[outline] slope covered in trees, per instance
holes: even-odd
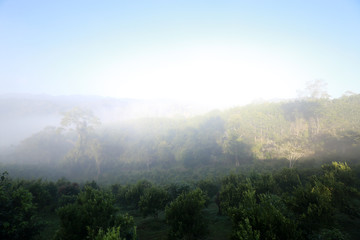
[[[360,235],[357,226],[360,221],[360,166],[360,95],[353,94],[330,100],[320,93],[291,101],[254,104],[222,111],[214,111],[204,115],[190,118],[145,118],[109,125],[102,125],[97,117],[90,111],[80,108],[75,108],[62,114],[62,121],[56,126],[46,128],[21,142],[10,151],[1,155],[0,207],[0,239],[21,239],[25,236],[32,239],[235,239],[358,239]],[[10,172],[11,178],[4,171]]]
[[[179,174],[174,175],[185,179],[190,175],[217,175],[226,173],[231,169],[243,170],[247,168],[275,165],[292,167],[303,164],[318,166],[325,162],[343,160],[356,163],[360,155],[360,95],[355,94],[335,99],[309,97],[291,101],[255,104],[230,109],[222,112],[216,111],[200,116],[189,118],[145,118],[109,125],[100,125],[97,117],[87,110],[75,108],[63,114],[62,121],[58,126],[48,127],[23,141],[6,154],[1,154],[1,161],[4,167],[13,171],[13,175],[25,177],[40,176],[56,179],[63,176],[75,180],[97,180],[101,182],[125,181],[134,182],[137,174],[151,178],[154,171],[162,172],[164,178],[174,176],[173,171]],[[151,179],[155,181],[163,181],[160,179]]]

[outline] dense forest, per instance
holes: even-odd
[[[0,239],[219,239],[359,239],[360,209],[360,95],[349,93],[337,99],[330,99],[325,92],[313,88],[301,98],[287,101],[257,103],[190,117],[154,117],[142,118],[102,125],[100,119],[91,111],[78,106],[63,112],[59,125],[47,127],[9,149],[3,151],[0,156],[1,181],[0,186]]]
[[[50,180],[56,180],[62,177],[77,181],[88,181],[95,180],[101,184],[118,182],[127,183],[136,182],[140,176],[155,182],[185,180],[189,178],[198,180],[205,175],[211,177],[226,174],[231,170],[238,171],[247,171],[254,168],[261,169],[271,166],[285,167],[308,166],[317,166],[334,161],[345,161],[349,163],[356,163],[360,155],[360,95],[350,94],[337,99],[329,100],[316,92],[308,97],[289,101],[258,103],[222,111],[215,111],[194,117],[152,118],[141,118],[109,124],[102,124],[98,117],[88,110],[76,107],[64,112],[58,126],[50,126],[24,140],[1,154],[0,163],[16,177],[30,178],[41,176]],[[165,179],[156,179],[161,175]]]
[[[55,182],[42,180],[12,180],[6,171],[2,174],[0,182],[0,239],[93,239],[97,240],[114,239],[128,240],[141,239],[335,239],[358,239],[360,235],[358,227],[360,223],[360,169],[357,165],[353,170],[347,163],[333,162],[318,168],[309,169],[287,168],[259,173],[252,171],[246,174],[232,173],[221,178],[195,181],[155,184],[147,180],[140,180],[133,184],[122,184],[116,183],[101,187],[94,181],[81,184],[64,179],[60,179]]]

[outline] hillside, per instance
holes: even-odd
[[[208,108],[201,106],[196,106],[169,100],[150,100],[128,99],[121,99],[93,96],[70,95],[66,96],[34,95],[28,94],[6,94],[0,96],[0,122],[2,123],[0,127],[0,133],[8,137],[0,139],[0,148],[7,147],[12,144],[17,144],[22,140],[43,129],[48,126],[55,126],[59,124],[63,113],[69,111],[75,107],[90,110],[105,124],[139,118],[150,117],[167,117],[180,116],[189,117],[206,112]]]
[[[335,160],[357,163],[360,156],[360,95],[353,94],[336,99],[318,98],[309,98],[271,103],[252,104],[223,111],[215,111],[199,116],[188,118],[147,117],[99,125],[99,118],[92,112],[77,108],[68,111],[62,116],[63,122],[52,127],[48,127],[26,139],[6,154],[2,154],[1,161],[9,168],[14,169],[14,175],[20,174],[24,177],[41,176],[52,178],[65,177],[76,180],[89,180],[94,179],[105,182],[122,181],[135,181],[139,177],[152,177],[152,171],[162,172],[164,180],[167,176],[170,180],[185,179],[191,175],[215,175],[228,173],[232,169],[244,171],[255,166],[267,167],[267,165],[292,167],[303,165],[312,166]]]

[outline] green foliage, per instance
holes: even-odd
[[[151,188],[152,184],[148,181],[146,180],[142,180],[140,181],[139,181],[134,185],[129,188],[125,194],[125,198],[128,205],[132,205],[134,208],[138,208],[141,197],[145,194],[146,189]]]
[[[251,146],[247,143],[239,136],[234,131],[230,131],[230,133],[227,133],[224,141],[223,148],[224,153],[235,163],[235,166],[240,166],[240,163],[245,164],[243,163],[248,163],[252,158]]]
[[[170,198],[170,200],[174,200],[179,196],[184,193],[186,193],[190,191],[191,190],[191,186],[188,184],[181,182],[183,183],[172,183],[166,187],[167,192],[168,191]]]
[[[211,198],[217,194],[219,190],[219,183],[218,185],[215,181],[208,179],[203,179],[205,180],[201,180],[196,184],[198,188],[199,188],[205,193],[206,193],[209,198]]]
[[[80,188],[78,184],[76,183],[72,183],[64,179],[60,179],[56,184],[58,187],[57,193],[58,197],[58,205],[59,207],[64,206],[68,204],[71,204],[75,202],[77,198],[77,196],[80,192]]]
[[[99,231],[94,240],[126,240],[126,238],[122,238],[121,235],[120,227],[110,227],[112,228],[108,228],[107,231],[103,231],[102,229],[99,229]],[[134,227],[134,233],[131,239],[128,240],[135,240],[137,239],[136,234],[136,230]]]
[[[300,185],[301,185],[301,183],[299,175],[296,169],[285,168],[283,169],[274,175],[274,178],[278,186],[281,190],[282,192],[291,193],[294,189]]]
[[[32,162],[40,163],[43,165],[26,166],[24,171],[17,168],[18,176],[34,177],[46,175],[48,179],[56,179],[62,175],[77,181],[97,180],[102,183],[133,183],[139,180],[138,176],[145,175],[155,183],[168,184],[167,176],[171,176],[174,182],[188,179],[184,172],[196,181],[200,179],[198,169],[212,177],[217,175],[217,170],[222,169],[227,172],[236,165],[239,171],[256,166],[267,165],[272,168],[286,160],[291,168],[305,164],[305,160],[316,159],[307,162],[316,167],[324,163],[324,159],[335,161],[342,159],[356,162],[360,155],[360,95],[345,96],[338,99],[329,99],[309,96],[321,96],[308,93],[306,98],[289,101],[255,104],[234,108],[221,112],[214,112],[201,116],[190,118],[148,118],[104,127],[95,132],[93,128],[98,125],[98,119],[89,112],[79,109],[74,109],[64,114],[62,127],[70,131],[60,131],[55,127],[48,128],[33,136],[14,149],[13,153],[6,157],[8,161],[20,164]],[[152,173],[161,170],[170,169],[178,174],[161,175]]]
[[[40,179],[36,180],[26,181],[20,181],[18,184],[26,189],[32,194],[33,198],[33,202],[36,206],[38,210],[42,212],[47,211],[51,211],[55,209],[57,205],[57,193],[58,189],[56,185],[53,182],[43,181]]]
[[[334,162],[315,169],[287,168],[279,170],[268,170],[233,173],[223,178],[220,184],[216,179],[205,177],[199,181],[192,179],[194,184],[184,183],[174,183],[164,186],[154,185],[147,181],[139,181],[135,184],[122,185],[116,184],[111,186],[111,191],[105,191],[95,182],[86,182],[81,191],[78,184],[61,179],[55,183],[39,180],[30,180],[13,181],[4,173],[1,178],[0,199],[0,214],[1,218],[0,225],[2,239],[18,239],[35,237],[40,225],[36,213],[36,205],[47,210],[45,214],[52,214],[53,206],[58,204],[59,228],[54,239],[136,239],[137,234],[146,239],[165,239],[167,232],[170,239],[197,239],[205,236],[207,227],[211,226],[212,239],[225,235],[229,237],[232,225],[232,239],[358,239],[360,235],[357,226],[360,222],[359,168],[340,162]],[[140,228],[136,229],[133,218],[128,215],[120,215],[114,205],[116,200],[123,210],[130,208]],[[218,216],[215,204],[207,201],[217,190],[219,186],[220,190],[216,197],[216,203],[225,216]],[[53,235],[57,223],[53,222],[54,230],[40,236],[42,240]],[[157,219],[139,217],[141,212],[144,216],[151,215],[155,217],[160,213]],[[215,234],[219,227],[227,229]],[[152,174],[163,174],[161,170]],[[165,216],[161,213],[165,206]],[[209,202],[209,209],[204,208]],[[172,202],[166,207],[167,202]]]
[[[234,226],[236,226],[234,230],[234,239],[243,239],[239,237],[239,233],[246,233],[245,237],[252,239],[255,239],[259,237],[262,239],[299,239],[300,235],[297,229],[296,223],[286,215],[289,213],[286,207],[280,198],[275,195],[265,194],[259,194],[259,202],[256,201],[255,195],[255,191],[250,189],[242,193],[243,197],[238,207],[234,207],[228,210],[233,222]]]
[[[145,217],[149,215],[153,215],[154,217],[158,217],[158,212],[164,210],[164,209],[166,205],[169,200],[169,196],[167,192],[164,189],[156,187],[150,187],[152,188],[147,188],[144,193],[140,198],[139,204],[140,210],[142,213],[144,217]]]
[[[278,190],[275,179],[271,173],[267,173],[261,174],[253,172],[250,176],[250,179],[252,184],[256,190],[257,193],[274,193],[278,192]]]
[[[122,235],[129,239],[129,237],[133,235],[133,222],[132,218],[116,215],[117,210],[114,206],[114,200],[111,194],[98,190],[92,188],[87,186],[78,196],[75,203],[66,205],[58,209],[57,212],[61,221],[60,228],[56,235],[56,239],[84,239],[88,236],[95,236],[99,229],[107,229],[116,226],[120,226],[122,231]]]
[[[295,222],[290,216],[291,214],[280,197],[269,193],[256,194],[257,190],[254,186],[261,186],[264,184],[260,184],[253,185],[250,179],[242,179],[233,175],[225,179],[220,193],[221,206],[226,214],[231,218],[234,227],[233,232],[233,239],[298,239],[300,235]]]
[[[248,218],[245,218],[243,222],[241,223],[239,223],[239,225],[234,235],[233,239],[244,240],[260,240],[260,232],[256,230],[253,230],[252,226],[251,226]]]
[[[8,177],[8,173],[4,172],[1,176],[0,185],[0,239],[15,239],[13,240],[21,239],[33,239],[39,232],[43,226],[43,224],[36,215],[36,208],[33,202],[33,197],[31,193],[23,187],[15,183]]]
[[[117,214],[114,203],[138,216],[140,212],[145,216],[160,214],[167,202],[172,202],[165,212],[173,237],[195,238],[203,233],[203,218],[201,210],[206,204],[205,195],[212,199],[217,194],[216,202],[233,223],[233,239],[240,239],[345,239],[348,232],[352,239],[358,239],[360,234],[355,230],[360,220],[360,170],[353,171],[353,165],[358,164],[360,153],[360,95],[353,95],[331,100],[323,97],[323,92],[313,88],[316,83],[302,99],[287,102],[254,104],[194,118],[174,119],[142,119],[96,132],[92,131],[98,120],[88,112],[76,109],[66,114],[62,125],[71,131],[59,131],[55,128],[48,128],[26,140],[14,149],[14,154],[9,154],[8,162],[27,163],[27,159],[53,167],[42,172],[33,167],[18,167],[18,176],[34,177],[46,172],[48,176],[56,178],[60,174],[84,182],[99,178],[102,183],[88,182],[81,193],[78,184],[63,180],[53,183],[41,180],[11,181],[3,174],[0,192],[1,201],[2,233],[16,232],[14,239],[21,235],[30,238],[36,234],[36,210],[51,213],[57,205],[61,224],[57,238],[76,239],[102,237],[120,237],[130,239],[135,234],[131,217]],[[112,185],[112,195],[101,190],[101,184],[120,182],[125,185]],[[218,179],[231,171],[235,173],[224,177],[219,184]],[[62,168],[58,168],[61,159],[65,160]],[[161,224],[163,214],[155,221]],[[198,218],[199,224],[191,218]],[[155,183],[163,187],[153,185],[150,180]],[[202,190],[194,190],[194,185]]]
[[[357,185],[355,176],[351,168],[346,163],[336,162],[331,163],[333,164],[323,165],[322,167],[324,174],[322,180],[324,184],[328,186],[332,193],[332,203],[333,207],[338,206],[340,211],[349,215],[354,216],[360,216],[360,204],[358,201],[354,201],[354,199],[360,199],[360,192]]]
[[[129,189],[130,187],[129,185],[125,186],[123,186],[119,184],[112,184],[110,188],[113,195],[115,199],[115,203],[117,203],[119,205],[126,205],[126,193]]]
[[[73,174],[81,174],[75,170],[85,168],[88,174],[96,176],[91,179],[98,179],[101,173],[101,165],[102,161],[101,154],[101,145],[99,141],[93,136],[91,134],[96,126],[100,124],[100,120],[93,115],[91,111],[78,108],[73,108],[73,109],[63,114],[64,115],[61,122],[62,128],[60,129],[68,128],[68,129],[76,132],[77,136],[77,140],[75,144],[73,149],[69,151],[64,159],[66,166],[70,167],[69,171]]]
[[[318,232],[313,234],[310,238],[312,240],[348,240],[349,238],[347,234],[343,232],[336,228],[331,228],[333,229],[322,229]]]
[[[202,210],[204,208],[206,200],[206,196],[200,189],[196,189],[187,193],[183,193],[173,201],[170,205],[166,207],[166,219],[171,228],[170,234],[169,236],[173,239],[197,239],[200,237],[204,236],[207,232],[205,220]]]
[[[300,224],[302,229],[306,232],[312,232],[327,226],[332,226],[334,223],[334,217],[333,215],[335,210],[331,204],[332,198],[331,190],[326,186],[317,180],[312,183],[308,183],[305,187],[298,187],[294,190],[293,195],[288,202],[289,205],[298,217],[298,220]]]
[[[250,188],[252,189],[251,183],[248,178],[246,180],[240,176],[232,174],[223,179],[223,183],[220,192],[220,204],[221,210],[222,208],[225,214],[228,210],[233,207],[237,207],[242,198],[242,193]]]
[[[97,236],[96,236],[94,240],[123,240],[120,235],[120,227],[111,227],[113,228],[109,228],[106,232],[101,229],[100,228]]]

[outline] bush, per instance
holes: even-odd
[[[15,184],[12,180],[8,178],[8,173],[4,172],[0,179],[0,239],[31,239],[39,233],[43,225],[36,216],[36,208],[33,202],[33,198],[32,194],[21,186]]]
[[[203,236],[207,233],[207,226],[203,214],[202,209],[204,208],[206,200],[206,196],[199,188],[190,192],[182,194],[171,203],[170,206],[166,207],[166,219],[171,228],[170,234],[169,238],[182,239],[196,239]]]
[[[75,203],[69,204],[60,208],[57,210],[60,220],[60,228],[56,234],[55,239],[63,239],[72,240],[89,238],[94,239],[100,229],[106,229],[117,226],[120,226],[122,230],[122,236],[124,236],[128,239],[132,239],[134,227],[134,223],[132,218],[127,216],[116,216],[117,209],[114,206],[114,200],[112,194],[86,186],[84,190],[78,196]]]
[[[168,193],[164,190],[160,188],[155,187],[151,187],[151,188],[146,189],[144,194],[141,197],[139,203],[140,210],[145,218],[147,215],[152,215],[156,218],[158,216],[158,212],[164,210],[165,207],[169,199],[169,197]]]

